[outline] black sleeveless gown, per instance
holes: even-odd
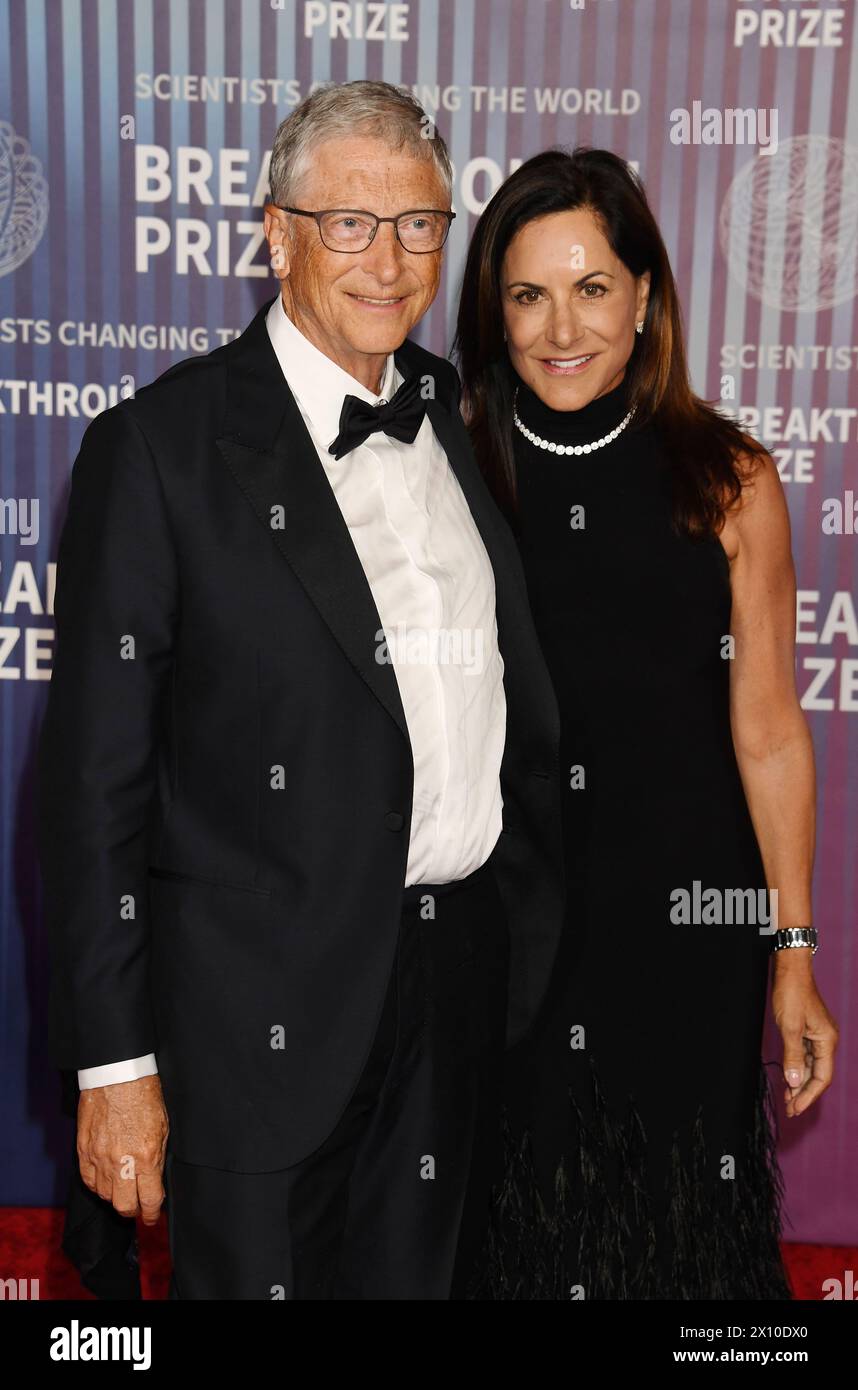
[[[656,427],[634,428],[634,421],[615,440],[589,454],[561,456],[541,449],[513,430],[520,503],[519,540],[532,612],[560,706],[567,903],[565,931],[546,1000],[529,1038],[508,1054],[503,1167],[494,1190],[489,1237],[469,1297],[487,1299],[789,1299],[791,1293],[778,1248],[783,1188],[776,1157],[772,1091],[760,1053],[771,942],[755,925],[673,923],[674,889],[765,889],[765,877],[736,762],[729,723],[729,661],[721,655],[731,609],[729,562],[717,538],[695,541],[672,532],[667,459]],[[516,376],[519,418],[542,438],[564,443],[592,442],[618,426],[627,412],[627,382],[575,412],[553,412]]]

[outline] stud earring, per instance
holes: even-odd
[[[640,335],[643,331],[643,321],[641,321],[636,324],[636,332]]]

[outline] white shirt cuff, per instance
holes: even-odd
[[[155,1054],[148,1054],[136,1058],[78,1070],[78,1083],[81,1090],[107,1085],[118,1084],[157,1074],[158,1070],[156,1062]]]

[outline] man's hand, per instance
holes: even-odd
[[[141,1216],[145,1225],[156,1225],[165,1194],[162,1180],[169,1126],[159,1076],[153,1075],[126,1082],[83,1090],[80,1095],[78,1111],[77,1144],[80,1171],[83,1182],[124,1216]]]

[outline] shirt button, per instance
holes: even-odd
[[[379,398],[375,403],[375,407],[378,408],[382,407],[388,404],[388,401],[384,398]]]
[[[391,831],[399,831],[403,828],[404,822],[404,817],[399,813],[391,811],[385,814],[385,826]]]

